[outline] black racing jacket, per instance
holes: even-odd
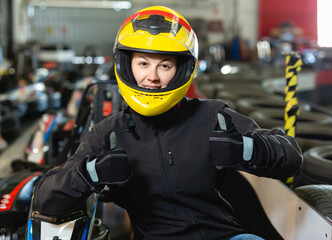
[[[41,180],[36,188],[34,200],[35,207],[40,213],[48,215],[58,215],[72,212],[94,189],[77,173],[76,166],[89,156],[95,156],[101,151],[101,147],[105,142],[105,135],[112,131],[116,132],[116,145],[127,152],[130,165],[133,171],[131,179],[122,185],[112,185],[106,194],[115,203],[127,210],[135,233],[135,239],[143,238],[147,240],[178,239],[198,240],[209,239],[227,239],[244,231],[233,215],[233,209],[223,197],[217,186],[222,186],[220,174],[226,174],[227,169],[217,170],[211,159],[209,143],[209,137],[218,124],[217,113],[226,110],[232,117],[232,121],[241,133],[250,130],[259,132],[267,142],[274,159],[279,164],[270,165],[270,169],[240,169],[262,176],[282,177],[293,174],[302,163],[302,155],[296,142],[290,137],[283,135],[281,141],[275,141],[276,137],[273,131],[260,129],[253,120],[231,110],[220,100],[202,100],[185,98],[171,110],[161,115],[154,117],[144,117],[131,110],[127,113],[123,111],[107,118],[94,126],[92,130],[88,132],[76,152],[66,163],[62,168],[49,171]]]

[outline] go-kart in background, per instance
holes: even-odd
[[[0,152],[0,178],[8,175],[12,172],[11,163],[12,160],[23,158],[28,144],[34,132],[38,126],[40,118],[46,113],[55,113],[58,111],[62,111],[74,117],[80,102],[80,94],[87,84],[96,76],[99,78],[105,78],[112,59],[103,57],[95,57],[89,48],[86,56],[76,57],[72,50],[64,46],[59,47],[53,46],[45,46],[37,49],[37,45],[33,44],[23,48],[18,51],[16,62],[13,63],[5,60],[0,67],[0,99],[2,119],[1,124],[1,133],[8,143],[8,147],[4,149]],[[74,63],[80,59],[81,63]]]

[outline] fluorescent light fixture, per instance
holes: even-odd
[[[125,9],[129,9],[132,7],[132,3],[129,1],[105,1],[107,0],[99,1],[88,1],[84,0],[80,1],[76,0],[72,1],[68,0],[31,0],[30,3],[32,5],[44,9],[48,7],[61,7],[68,8],[66,7],[75,8],[109,8],[117,10]]]

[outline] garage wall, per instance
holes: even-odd
[[[174,9],[190,20],[193,19],[200,19],[208,21],[221,21],[223,25],[223,32],[208,32],[208,38],[211,43],[217,43],[229,41],[233,38],[236,33],[240,34],[252,43],[256,42],[258,34],[257,30],[258,10],[258,6],[259,0],[206,0],[202,1],[194,0],[183,0],[179,1],[169,0],[165,5],[165,1],[159,0],[153,1],[153,5],[163,5]],[[151,6],[151,1],[141,0],[133,2],[133,11],[137,11],[144,7]]]
[[[222,24],[222,29],[207,32],[208,39],[210,43],[223,43],[231,40],[236,34],[240,34],[247,39],[253,44],[257,39],[257,22],[258,0],[207,0],[203,1],[193,0],[168,0],[167,2],[159,0],[152,1],[146,0],[136,0],[132,1],[133,5],[131,10],[122,10],[118,12],[110,9],[55,8],[48,8],[44,9],[37,7],[29,7],[26,0],[15,0],[15,16],[17,16],[15,23],[15,42],[20,44],[29,41],[37,40],[42,43],[48,44],[57,43],[70,44],[77,54],[81,54],[87,45],[93,45],[98,46],[99,55],[107,55],[111,52],[114,39],[119,26],[130,15],[140,9],[153,5],[165,5],[174,9],[189,19],[201,19],[212,22],[218,22]]]
[[[114,40],[119,27],[123,20],[131,14],[132,10],[126,10],[116,11],[112,9],[106,9],[96,8],[92,9],[82,8],[69,8],[53,7],[43,8],[31,6],[24,0],[15,0],[16,2],[14,11],[16,16],[15,21],[15,37],[16,47],[30,41],[37,41],[44,45],[53,44],[65,44],[74,49],[77,55],[81,55],[86,47],[91,45],[96,46],[98,55],[110,55],[112,51]]]
[[[261,0],[259,8],[259,37],[265,36],[269,36],[270,30],[279,26],[279,24],[285,21],[289,21],[293,23],[296,27],[300,27],[303,31],[304,36],[311,40],[317,40],[317,0]]]
[[[8,21],[8,17],[10,16],[8,12],[8,9],[10,9],[9,2],[6,0],[1,0],[0,3],[0,44],[2,48],[3,55],[7,58],[9,54],[10,56],[10,51],[7,49],[12,47],[10,43],[11,37],[10,39],[9,33],[11,33],[11,29],[9,27],[12,23]]]
[[[109,55],[112,51],[114,40],[119,27],[121,23],[129,13],[126,10],[117,12],[110,9],[94,9],[72,8],[53,8],[41,9],[37,7],[35,9],[35,16],[32,21],[33,27],[33,34],[31,37],[45,43],[61,43],[71,45],[79,55],[82,54],[86,46],[91,45],[96,46],[98,51],[98,55]]]

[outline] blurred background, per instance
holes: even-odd
[[[162,5],[176,10],[188,20],[197,35],[199,43],[199,58],[194,80],[186,96],[191,97],[222,99],[233,109],[252,118],[263,128],[284,128],[287,90],[289,86],[289,65],[285,56],[295,55],[300,62],[298,71],[291,70],[297,81],[291,88],[299,101],[291,108],[299,111],[296,122],[296,139],[305,155],[303,165],[294,179],[294,186],[314,184],[332,184],[332,59],[331,0],[139,0],[119,1],[103,0],[0,0],[0,197],[9,193],[8,186],[25,180],[24,172],[44,172],[49,168],[63,164],[92,124],[120,110],[122,100],[116,84],[113,68],[114,57],[112,50],[118,28],[125,19],[142,8],[157,5]],[[112,229],[114,239],[130,239],[131,232],[128,217],[120,207],[105,204],[100,210],[108,208],[110,216],[103,216],[103,222]],[[0,237],[10,236],[19,231],[23,232],[30,198],[26,198],[20,224],[15,218],[7,217],[18,209],[10,209],[1,199],[0,206],[0,228]],[[91,90],[84,92],[94,81],[106,82]],[[9,218],[14,224],[9,228],[1,228]],[[14,174],[23,174],[21,178]]]

